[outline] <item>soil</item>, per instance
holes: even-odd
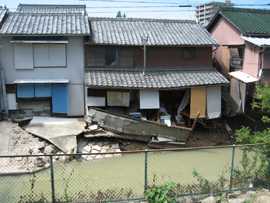
[[[243,126],[251,128],[251,132],[258,131],[262,131],[269,127],[270,127],[270,123],[263,123],[261,120],[262,116],[270,116],[270,114],[253,112],[254,113],[240,114],[233,117],[226,117],[224,116],[221,118],[213,120],[211,126],[206,128],[201,123],[197,123],[195,128],[192,134],[186,143],[185,147],[198,147],[211,146],[226,145],[230,145],[235,144],[235,137],[236,139],[235,131]],[[130,144],[126,145],[120,143],[120,149],[124,151],[130,151],[139,150],[152,149],[146,145],[148,143],[133,141],[131,141]],[[233,131],[230,135],[225,128],[225,120]]]

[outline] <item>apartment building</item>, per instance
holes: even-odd
[[[213,2],[203,3],[197,6],[196,7],[195,11],[196,13],[195,15],[197,20],[200,24],[204,24],[209,22],[215,15],[221,6],[222,7],[232,7],[234,4],[229,1],[225,1],[221,2]]]

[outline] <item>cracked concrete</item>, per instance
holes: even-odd
[[[159,124],[155,122],[147,121],[143,121],[125,116],[116,115],[116,114],[94,109],[90,109],[89,114],[86,118],[85,121],[89,123],[95,122],[101,127],[113,133],[119,133],[131,135],[137,135],[149,137],[150,136],[159,136],[167,138],[175,139],[181,141],[186,141],[193,130],[190,128],[178,127],[174,126],[168,127],[167,125]]]
[[[28,125],[24,127],[25,130],[30,133],[49,141],[62,151],[66,153],[69,153],[74,152],[73,150],[77,149],[77,145],[76,136],[82,133],[83,132],[85,123],[83,122],[79,122],[78,119],[74,118],[63,118],[41,117],[33,117],[33,118]]]

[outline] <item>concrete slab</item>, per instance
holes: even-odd
[[[25,130],[30,133],[49,141],[61,150],[66,153],[73,152],[72,149],[77,149],[77,145],[76,136],[82,133],[84,129],[84,123],[78,121],[78,119],[74,118],[63,118],[41,117],[33,117],[33,118],[28,125],[24,127]]]
[[[8,155],[10,154],[9,151],[10,136],[11,132],[13,126],[12,123],[6,121],[2,121],[1,123],[0,121],[0,144],[1,142],[0,147],[0,155]]]

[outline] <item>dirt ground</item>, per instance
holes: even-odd
[[[234,134],[236,130],[241,128],[241,126],[250,127],[251,131],[262,131],[269,127],[270,127],[270,123],[263,123],[261,120],[262,116],[267,115],[265,116],[270,116],[270,114],[260,113],[248,113],[244,115],[240,114],[230,118],[223,116],[222,118],[214,120],[213,128],[205,128],[199,123],[197,123],[195,128],[192,134],[186,143],[185,147],[197,147],[210,146],[227,145],[231,145],[235,143],[236,136]],[[129,143],[131,144],[125,145],[120,143],[121,150],[128,151],[139,150],[152,149],[147,146],[147,143],[133,141]],[[232,134],[228,133],[225,128],[225,119],[228,124],[232,130]]]

